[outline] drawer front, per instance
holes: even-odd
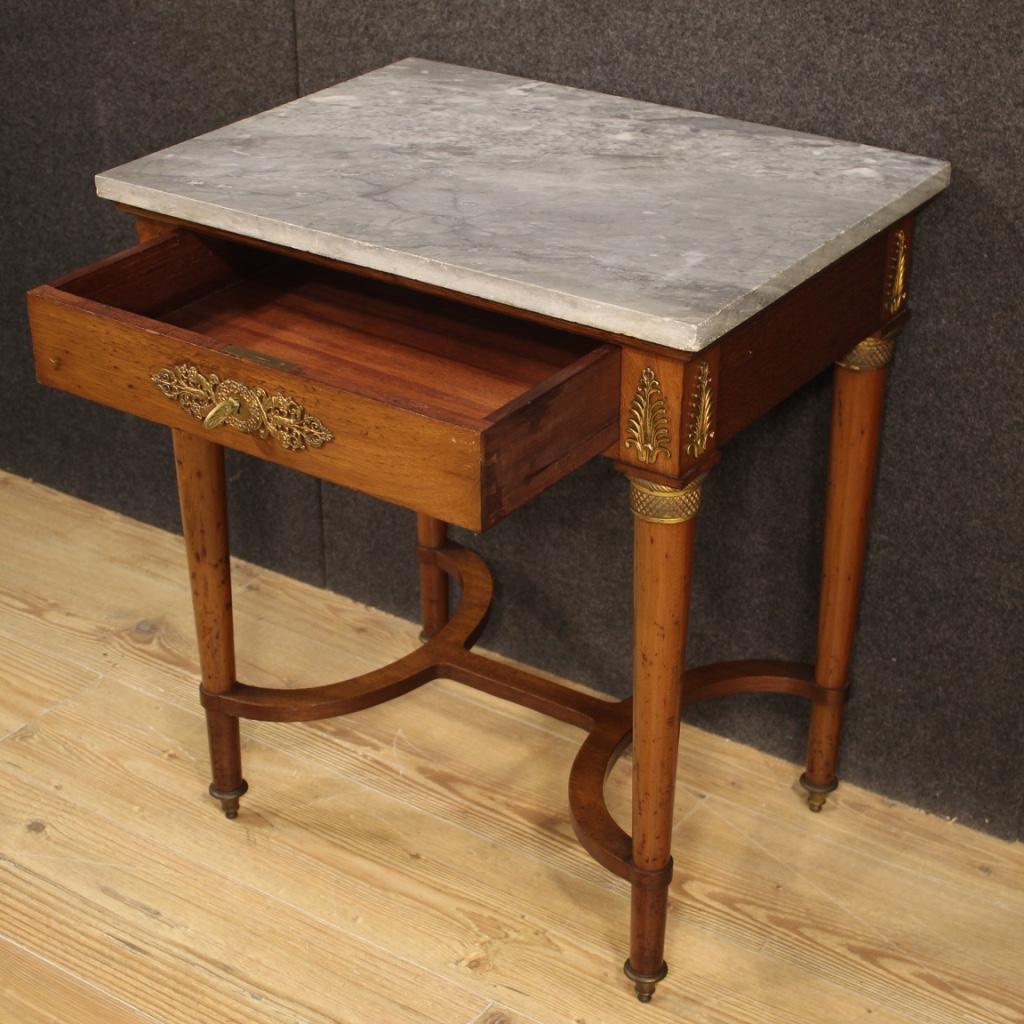
[[[200,434],[218,443],[473,529],[481,529],[481,431],[443,422],[353,394],[344,393],[248,359],[210,349],[188,331],[137,316],[44,286],[29,294],[29,310],[38,380],[42,383],[171,427]]]

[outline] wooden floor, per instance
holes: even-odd
[[[557,1024],[788,1024],[1024,1022],[1024,850],[843,785],[820,816],[810,815],[795,789],[795,767],[688,727],[683,734],[668,957],[672,971],[649,1007],[638,1004],[621,974],[627,930],[628,888],[580,852],[566,817],[566,775],[580,737],[573,729],[444,681],[348,719],[310,725],[243,724],[249,792],[237,822],[226,822],[210,800],[183,550],[179,539],[18,479],[0,474],[0,1016],[2,1024],[124,1024],[128,1022],[314,1024]],[[417,627],[240,562],[235,568],[240,671],[249,682],[304,685],[362,671],[411,648]],[[608,781],[617,816],[628,813],[628,761]]]

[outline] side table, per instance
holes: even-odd
[[[887,373],[895,334],[905,321],[915,214],[949,182],[947,163],[666,107],[425,61],[406,60],[99,175],[97,191],[135,215],[141,244],[29,293],[37,373],[41,382],[171,427],[196,622],[215,799],[232,819],[247,788],[241,765],[239,720],[308,721],[359,711],[443,676],[574,724],[587,735],[569,775],[569,810],[580,842],[602,865],[632,884],[632,924],[626,973],[645,1002],[665,975],[664,946],[680,709],[685,704],[746,692],[786,692],[812,705],[804,788],[816,812],[834,787]],[[355,678],[298,690],[249,686],[235,676],[223,447],[233,448],[416,510],[424,644],[397,662]],[[755,660],[684,668],[694,530],[703,481],[729,440],[833,363],[835,380],[816,664]],[[486,530],[584,462],[608,456],[627,477],[634,521],[634,697],[621,701],[596,698],[473,651],[491,602],[491,576],[480,558],[446,539],[446,523]],[[632,836],[614,823],[603,800],[604,777],[630,743],[633,751]],[[457,609],[448,607],[452,577],[463,591]]]

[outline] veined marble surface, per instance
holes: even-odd
[[[98,195],[141,208],[678,349],[696,352],[947,186],[950,166],[941,161],[668,107],[419,59],[410,58],[97,175]]]

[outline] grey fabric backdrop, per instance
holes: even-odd
[[[177,529],[170,446],[163,430],[35,385],[21,295],[29,287],[132,242],[128,220],[93,195],[92,173],[406,55],[441,59],[947,158],[954,164],[953,188],[920,221],[912,290],[913,321],[902,337],[893,371],[842,771],[848,779],[1007,837],[1021,836],[1024,825],[1021,582],[1021,358],[1024,196],[1018,182],[1024,147],[1023,8],[1014,0],[978,4],[925,1],[767,4],[750,0],[573,0],[341,0],[223,0],[207,3],[103,0],[89,4],[0,1],[5,34],[2,49],[3,238],[0,466],[167,528]],[[710,479],[700,523],[690,650],[692,662],[746,656],[813,657],[829,390],[822,378],[733,443]],[[606,463],[593,463],[475,542],[497,571],[499,605],[484,642],[501,651],[621,695],[629,686],[630,522],[623,483]],[[234,549],[242,556],[410,617],[416,609],[411,514],[240,456],[230,456]],[[802,756],[805,710],[779,697],[721,701],[688,715],[699,724],[798,760]]]

